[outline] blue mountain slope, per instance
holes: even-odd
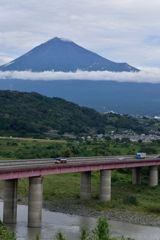
[[[53,71],[51,70],[58,71],[67,72],[71,71],[74,72],[78,70],[87,71],[106,71],[104,70],[117,72],[128,71],[126,72],[135,71],[139,71],[139,70],[131,66],[126,63],[116,63],[108,60],[96,54],[81,47],[74,43],[74,42],[55,37],[52,39],[36,47],[27,53],[21,56],[13,61],[1,66],[0,67],[0,71],[11,71],[15,70],[20,71],[30,70],[34,72]]]

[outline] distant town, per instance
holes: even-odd
[[[99,134],[90,136],[90,135],[80,137],[83,139],[81,140],[92,140],[96,138],[100,140],[100,139],[102,140],[108,138],[109,138],[112,140],[120,139],[118,140],[128,139],[131,141],[136,141],[149,142],[155,140],[160,140],[160,132],[152,130],[151,130],[149,135],[144,134],[140,134],[140,135],[135,133],[131,130],[127,130],[122,133],[117,133],[114,131],[109,132],[111,133],[105,134]],[[49,137],[59,136],[58,131],[56,130],[51,130],[46,133],[46,134]],[[75,139],[77,138],[75,135],[67,133],[66,133],[61,136],[68,139]]]

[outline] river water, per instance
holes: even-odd
[[[52,212],[42,209],[42,228],[28,228],[27,225],[28,207],[24,205],[18,205],[17,220],[17,224],[7,225],[10,229],[15,231],[17,240],[32,240],[36,237],[36,232],[39,232],[41,240],[53,240],[57,232],[60,231],[63,233],[67,240],[78,240],[80,235],[81,229],[84,228],[87,230],[93,229],[96,225],[96,219],[91,217],[85,217]],[[121,237],[122,235],[126,238],[128,237],[133,238],[137,240],[160,240],[160,228],[156,227],[150,227],[137,225],[115,221],[108,221],[111,227],[111,237]],[[1,200],[0,205],[0,219],[3,220],[3,203]]]

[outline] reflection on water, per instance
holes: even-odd
[[[15,231],[18,240],[31,240],[36,237],[36,232],[40,232],[41,240],[47,239],[45,240],[50,240],[54,238],[55,234],[60,230],[68,240],[72,239],[77,240],[79,239],[80,233],[82,228],[85,228],[86,230],[90,230],[94,228],[96,224],[96,220],[95,218],[70,215],[58,213],[49,212],[49,211],[42,210],[42,228],[28,228],[27,225],[28,207],[23,205],[18,205],[17,224],[8,225],[11,229]],[[160,240],[160,228],[152,227],[148,227],[136,225],[115,221],[108,221],[111,226],[111,237],[120,237],[123,235],[126,239],[127,237],[134,238],[137,240]],[[3,202],[0,202],[0,217],[2,220],[3,214]]]

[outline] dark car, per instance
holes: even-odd
[[[62,158],[58,157],[59,158],[55,158],[55,164],[67,163],[67,159],[66,158]]]

